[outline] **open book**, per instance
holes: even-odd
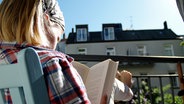
[[[114,62],[114,61],[110,59],[107,59],[107,60],[100,62],[90,68],[85,65],[75,61],[72,63],[75,68],[76,68],[78,72],[81,76],[84,83],[86,87],[88,96],[92,104],[100,104],[101,99],[103,95],[107,94],[108,98],[108,102],[110,100],[110,96],[112,92],[113,85],[119,62]]]

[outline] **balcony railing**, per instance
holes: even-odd
[[[97,62],[102,61],[110,58],[111,59],[115,61],[123,62],[128,63],[135,63],[137,62],[142,63],[146,62],[147,63],[176,63],[177,71],[176,69],[177,74],[171,75],[143,75],[137,76],[133,75],[133,79],[137,82],[133,84],[136,86],[133,88],[132,88],[134,92],[137,96],[137,100],[138,104],[142,104],[143,103],[141,100],[141,91],[140,93],[141,89],[142,91],[140,83],[141,79],[148,79],[147,84],[149,92],[147,96],[148,96],[150,100],[150,104],[152,104],[154,103],[152,90],[153,90],[152,81],[153,79],[157,79],[157,80],[159,83],[159,85],[154,87],[158,87],[159,91],[159,95],[161,98],[159,104],[166,104],[164,100],[164,93],[163,89],[164,85],[163,84],[164,80],[171,80],[166,84],[170,85],[170,89],[169,93],[173,96],[171,96],[172,104],[175,104],[175,96],[179,96],[177,94],[179,90],[184,90],[184,82],[182,68],[182,63],[184,63],[184,57],[174,56],[116,56],[98,55],[84,55],[74,54],[70,54],[76,61],[80,61]],[[179,87],[175,86],[174,85],[172,79],[176,77],[179,83]],[[184,96],[183,96],[181,98],[184,102]]]
[[[182,101],[182,97],[181,97],[177,95],[179,90],[180,90],[179,86],[177,84],[175,79],[178,79],[178,74],[169,75],[167,74],[164,74],[160,75],[147,75],[133,76],[133,78],[135,81],[134,86],[136,87],[132,87],[132,89],[136,97],[136,98],[133,99],[136,100],[136,104],[169,104],[179,104],[175,102],[178,100]],[[143,80],[147,80],[147,83],[143,84],[141,81]],[[155,84],[155,80],[157,81],[157,85],[153,85],[151,84]],[[145,99],[150,101],[148,102],[150,103],[146,103]],[[159,100],[157,99],[159,101],[156,101],[156,97],[158,98],[159,96]],[[169,96],[168,98],[167,99],[164,97]],[[169,82],[164,84],[163,82]],[[174,97],[178,96],[178,99]],[[168,100],[169,97],[169,102],[165,100]],[[147,87],[147,90],[144,88]],[[140,98],[143,97],[144,99]]]

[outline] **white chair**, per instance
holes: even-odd
[[[42,68],[40,63],[39,58],[37,54],[34,49],[30,48],[28,48],[19,52],[17,56],[18,62],[19,63],[14,64],[0,65],[0,104],[5,104],[4,99],[4,90],[2,89],[9,88],[11,95],[13,103],[14,104],[25,104],[25,100],[26,102],[26,104],[50,104],[46,87],[43,74]]]

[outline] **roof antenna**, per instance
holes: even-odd
[[[134,17],[130,16],[130,22],[131,26],[130,24],[130,30],[133,30],[133,22],[132,18]]]

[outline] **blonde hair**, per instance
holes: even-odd
[[[0,5],[0,41],[12,42],[17,41],[15,42],[21,43],[25,42],[32,45],[37,46],[47,46],[47,43],[48,41],[45,35],[43,20],[43,14],[42,5],[42,1],[40,0],[3,0],[1,4]]]

